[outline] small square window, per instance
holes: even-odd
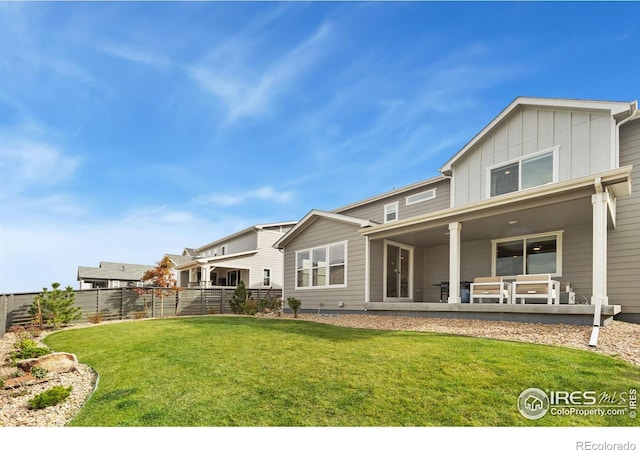
[[[384,206],[384,223],[386,223],[393,222],[398,220],[398,202],[393,202],[395,203],[391,203]]]

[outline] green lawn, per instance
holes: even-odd
[[[589,352],[556,347],[426,333],[350,329],[296,320],[273,320],[244,317],[206,317],[137,321],[64,331],[48,336],[44,342],[55,350],[76,353],[80,361],[94,367],[101,376],[98,390],[72,422],[73,426],[635,426],[639,420],[626,417],[547,416],[535,421],[522,417],[516,405],[519,394],[526,388],[535,387],[545,390],[627,392],[640,384],[640,369],[623,362]]]

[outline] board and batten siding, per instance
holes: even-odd
[[[608,290],[609,304],[622,304],[622,314],[640,314],[640,193],[637,188],[640,184],[640,120],[635,120],[622,126],[620,130],[620,166],[633,165],[632,176],[633,191],[631,196],[617,198],[617,212],[616,229],[609,229],[608,244]]]
[[[342,210],[339,211],[342,214],[379,223],[384,223],[384,206],[398,201],[398,218],[401,220],[429,213],[447,209],[450,205],[450,181],[447,179],[429,185],[420,187],[365,204]],[[436,189],[436,197],[431,199],[410,205],[406,205],[406,197],[422,192],[431,190]]]
[[[284,254],[284,269],[285,279],[284,298],[294,297],[300,300],[302,310],[342,309],[364,311],[365,289],[365,238],[359,234],[359,226],[342,222],[319,218],[308,226],[304,231],[285,247]],[[347,287],[342,288],[334,287],[306,289],[296,289],[295,284],[296,276],[295,257],[296,251],[303,250],[335,243],[347,240]],[[338,302],[345,302],[343,307],[338,306]]]
[[[488,198],[487,185],[487,168],[514,160],[558,146],[558,173],[559,181],[564,181],[615,168],[616,161],[613,140],[615,125],[612,116],[598,112],[590,112],[528,107],[521,107],[516,110],[466,154],[453,164],[453,206],[460,206]]]

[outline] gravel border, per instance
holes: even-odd
[[[300,314],[298,319],[347,327],[386,330],[430,332],[560,346],[589,351],[614,357],[640,367],[640,324],[616,321],[600,329],[598,348],[593,348],[588,345],[591,333],[590,326],[453,319],[374,315],[370,314]],[[0,389],[0,427],[61,427],[67,424],[78,412],[97,387],[97,374],[88,365],[80,364],[78,372],[59,374],[51,380],[44,383],[17,389]],[[74,387],[70,397],[59,405],[35,411],[28,410],[27,402],[35,395],[57,385]],[[0,341],[0,376],[7,378],[14,370],[5,361],[18,338],[16,334],[9,332]],[[293,314],[284,314],[279,318],[271,315],[262,317],[266,319],[293,319]],[[83,324],[67,328],[78,328],[97,325]],[[98,325],[112,324],[120,321],[109,321]],[[49,333],[44,333],[36,340],[40,341]]]

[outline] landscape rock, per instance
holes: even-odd
[[[76,355],[70,353],[60,352],[56,352],[36,358],[34,358],[23,360],[17,362],[17,367],[26,372],[30,372],[32,367],[41,367],[52,373],[64,373],[76,371],[78,370],[78,361]]]

